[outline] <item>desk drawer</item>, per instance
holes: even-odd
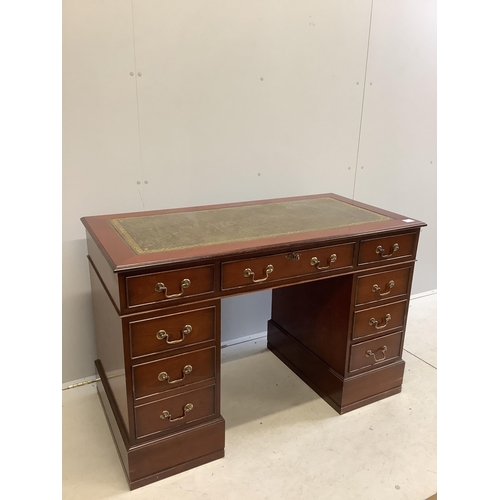
[[[364,337],[378,334],[382,334],[396,328],[401,329],[404,324],[405,315],[407,304],[407,300],[386,304],[385,305],[359,311],[354,314],[354,320],[352,334],[352,339],[357,340]]]
[[[156,361],[139,365],[133,368],[133,376],[134,390],[136,399],[155,394],[167,391],[180,387],[203,381],[211,378],[215,378],[215,348],[213,347],[169,357]]]
[[[133,321],[129,322],[131,350],[132,358],[165,351],[198,343],[215,340],[216,330],[216,307],[207,308]]]
[[[361,241],[358,263],[363,264],[378,262],[411,257],[415,259],[416,241],[417,233],[410,233],[401,235],[365,240]]]
[[[338,245],[288,253],[269,255],[269,256],[229,262],[222,264],[222,290],[250,286],[266,282],[273,282],[292,277],[314,274],[326,273],[338,269],[353,267],[354,243],[348,243],[342,245]]]
[[[127,307],[131,307],[177,300],[181,298],[214,292],[214,266],[208,266],[196,267],[127,277],[125,280],[126,292],[126,299]]]
[[[360,276],[357,278],[356,305],[360,305],[400,297],[408,294],[411,267],[406,267],[383,272]]]
[[[136,434],[138,438],[155,433],[164,431],[193,422],[197,420],[211,416],[215,414],[215,386],[210,386],[205,388],[184,393],[152,403],[136,407],[135,409],[136,427]]]
[[[359,343],[351,346],[351,351],[349,365],[349,371],[352,372],[365,368],[378,365],[385,362],[398,358],[401,354],[402,342],[402,332],[398,332],[380,337],[372,340]]]

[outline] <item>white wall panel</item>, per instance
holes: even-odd
[[[308,194],[331,191],[400,212],[432,223],[424,231],[415,280],[417,291],[435,288],[435,21],[433,0],[374,0],[366,86],[364,82],[372,0],[210,0],[66,0],[63,9],[63,382],[92,375],[95,355],[84,229],[79,218],[88,215]],[[241,296],[223,300],[223,340],[263,331],[269,311],[269,291],[251,296]],[[363,113],[359,159],[357,145]]]
[[[143,208],[137,180],[140,176],[139,147],[135,79],[128,74],[135,71],[132,30],[132,16],[130,3],[117,0],[68,0],[63,3],[63,249],[63,323],[63,381],[79,379],[94,372],[93,361],[95,357],[89,280],[84,227],[79,220],[83,216],[120,211],[139,210]]]
[[[143,0],[134,3],[134,18],[138,89],[145,200],[148,209],[207,204],[327,192],[349,195],[352,191],[360,120],[370,9],[370,0],[327,2],[321,1],[251,0],[182,1]],[[240,297],[224,302],[223,341],[265,330],[270,308],[270,292],[265,292],[257,297]]]
[[[360,142],[360,147],[354,195],[355,199],[391,210],[428,223],[421,233],[412,293],[418,293],[436,288],[436,239],[437,214],[436,182],[436,0],[374,0]]]
[[[230,297],[222,299],[221,304],[221,328],[222,344],[232,339],[250,336],[259,333],[267,331],[267,323],[271,316],[271,304],[272,290],[265,291]]]
[[[361,82],[364,74],[370,7],[370,0],[326,2],[322,1],[258,0],[216,0],[209,2],[202,0],[143,0],[134,3],[135,36],[138,71],[143,75],[138,79],[140,119],[146,203],[149,208],[154,208],[257,199],[332,191],[342,194],[352,193],[362,97]]]

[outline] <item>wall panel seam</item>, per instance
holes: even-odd
[[[352,198],[355,198],[356,185],[357,179],[358,165],[360,146],[363,118],[364,105],[367,73],[369,55],[370,47],[370,42],[372,21],[373,7],[373,0],[371,0],[370,15],[368,31],[367,45],[365,67],[363,83],[362,98],[361,107],[359,128],[357,149],[356,156],[356,160],[354,176],[353,189]]]

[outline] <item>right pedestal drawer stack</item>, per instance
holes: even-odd
[[[356,277],[356,284],[354,314],[351,333],[351,344],[348,368],[349,373],[353,373],[368,369],[385,364],[400,358],[403,344],[403,333],[408,304],[409,290],[412,266],[408,265],[404,267],[399,267],[383,272],[376,272]]]
[[[402,357],[405,330],[418,237],[418,233],[412,232],[361,241],[358,256],[358,269],[366,266],[367,270],[355,276],[353,285],[352,314],[350,325],[349,345],[342,402],[343,411],[348,411],[367,403],[401,391],[404,368]]]

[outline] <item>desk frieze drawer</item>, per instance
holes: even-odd
[[[214,415],[216,411],[215,404],[215,385],[187,392],[151,403],[135,407],[136,431],[137,438],[139,438],[156,433],[170,430],[196,421]]]
[[[365,240],[361,241],[358,262],[360,265],[365,264],[389,261],[396,259],[407,258],[415,258],[416,244],[417,233],[409,233],[399,235]]]
[[[357,279],[356,299],[355,301],[356,305],[363,305],[384,300],[388,300],[407,295],[410,281],[410,275],[411,267],[406,267],[383,272],[360,276]]]
[[[174,349],[214,340],[216,335],[216,307],[212,307],[143,319],[131,321],[129,323],[131,354],[132,358],[136,358],[154,353],[167,352]]]
[[[361,310],[354,313],[354,319],[352,333],[352,340],[356,341],[368,336],[379,335],[395,329],[401,329],[404,325],[405,315],[407,307],[407,300],[390,303],[368,309]]]
[[[136,366],[132,368],[135,398],[138,399],[207,380],[215,377],[215,362],[216,354],[215,347],[213,347],[174,356]]]
[[[249,286],[266,282],[272,282],[299,276],[324,273],[339,269],[353,267],[354,243],[337,245],[287,253],[277,254],[249,259],[227,262],[222,264],[222,290]]]
[[[385,335],[372,340],[359,343],[351,346],[351,351],[349,363],[349,370],[351,373],[362,369],[375,366],[400,357],[402,345],[402,332],[399,332],[391,334]]]
[[[214,265],[188,268],[133,276],[125,277],[126,297],[126,307],[133,307],[175,301],[181,298],[189,297],[214,292],[215,281],[214,280]]]

